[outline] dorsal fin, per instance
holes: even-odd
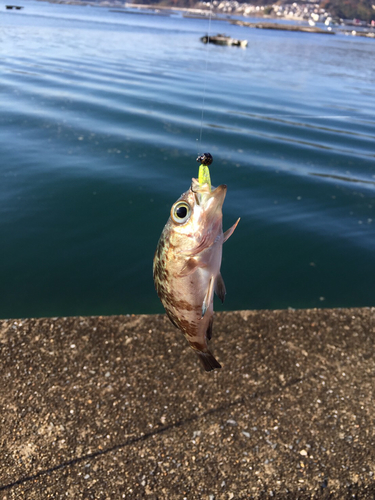
[[[235,224],[224,233],[224,241],[222,242],[226,242],[233,233],[237,226],[240,220],[240,218],[239,217]]]
[[[216,295],[220,298],[221,302],[224,303],[225,296],[226,294],[226,290],[224,282],[222,277],[220,273],[219,273],[216,278],[215,283],[215,291]]]

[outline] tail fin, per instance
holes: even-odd
[[[204,352],[200,351],[196,351],[197,354],[203,366],[204,370],[208,372],[213,370],[216,368],[221,368],[220,364],[215,358],[210,351]]]

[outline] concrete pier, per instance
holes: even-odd
[[[218,500],[261,498],[297,499],[375,499],[375,308],[356,309],[224,312],[216,315],[211,347],[223,369],[206,374],[185,340],[164,315],[35,319],[0,321],[0,437],[1,449],[0,472],[0,499],[197,499]]]
[[[301,32],[313,33],[333,35],[335,34],[335,32],[320,28],[316,26],[299,25],[291,24],[274,23],[270,22],[265,22],[261,20],[255,23],[238,20],[231,20],[230,23],[233,24],[246,27],[260,29],[269,29],[286,31]]]

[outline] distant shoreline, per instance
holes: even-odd
[[[267,14],[255,13],[250,16],[243,16],[241,17],[259,18],[260,22],[248,22],[235,19],[240,14],[231,13],[227,13],[216,10],[178,6],[168,6],[156,4],[145,4],[121,3],[117,0],[111,1],[94,2],[85,0],[39,0],[37,1],[66,5],[89,6],[93,7],[106,8],[112,11],[120,13],[143,13],[135,11],[151,11],[159,15],[168,15],[168,13],[181,13],[184,17],[202,19],[206,19],[226,21],[232,24],[238,25],[250,28],[301,32],[333,35],[337,33],[341,33],[347,35],[375,38],[375,32],[373,28],[358,31],[354,29],[343,29],[333,31],[331,27],[325,29],[314,25],[310,25],[305,19],[279,16],[275,17]],[[278,23],[277,21],[289,21],[291,24]],[[302,24],[293,24],[295,23],[304,23]]]
[[[125,5],[117,1],[112,1],[94,2],[87,0],[37,0],[41,2],[46,2],[54,4],[68,5],[87,6],[114,9],[126,12],[130,9],[148,10],[155,11],[167,11],[187,13],[205,18],[209,18],[210,10],[208,9],[196,8],[192,7],[174,6],[168,6],[156,4],[134,4],[130,3]],[[214,20],[216,18],[221,20],[225,19],[230,20],[235,20],[236,14],[231,14],[212,9],[211,15]],[[251,17],[263,19],[276,19],[274,16],[258,14],[254,13]],[[291,19],[280,17],[276,18],[282,20],[291,20]],[[294,21],[301,21],[301,19],[294,19]]]

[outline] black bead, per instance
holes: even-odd
[[[199,162],[204,165],[208,166],[212,164],[213,160],[213,158],[211,154],[209,153],[205,153],[199,156],[198,157],[196,161]]]

